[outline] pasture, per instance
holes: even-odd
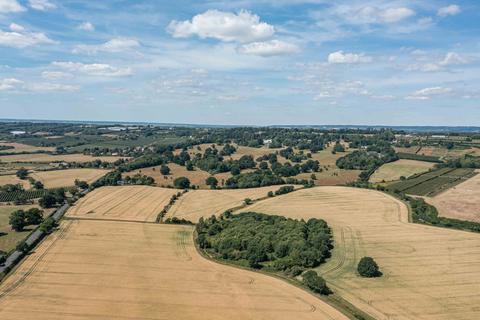
[[[425,172],[434,167],[435,163],[421,161],[411,160],[402,159],[382,165],[379,169],[378,168],[370,178],[370,182],[376,183],[383,182],[387,182],[392,181],[399,180],[402,176],[407,178],[413,175]]]
[[[275,191],[282,187],[277,185],[259,188],[245,189],[215,190],[193,190],[183,195],[172,207],[167,214],[167,218],[172,217],[183,218],[196,223],[200,217],[208,217],[214,214],[217,215],[222,213],[228,209],[242,205],[245,198],[249,198],[253,200],[266,197],[269,191]]]
[[[96,160],[100,160],[104,162],[113,162],[125,157],[103,156],[95,157],[95,156],[80,154],[70,154],[54,155],[38,153],[39,154],[22,154],[8,155],[0,156],[0,162],[5,162],[10,163],[14,162],[29,163],[40,163],[63,162],[88,162]]]
[[[270,319],[280,320],[295,319],[304,320],[311,319],[348,320],[345,316],[321,300],[300,289],[275,278],[218,264],[205,259],[199,255],[194,247],[191,227],[127,222],[67,220],[61,224],[60,230],[49,237],[0,286],[0,313],[3,319],[15,320],[32,319],[33,314],[37,320],[66,319],[176,319],[180,320],[195,319],[203,320],[218,319]]]
[[[122,220],[127,221],[131,220],[140,221],[155,222],[158,215],[169,202],[172,195],[176,194],[181,190],[144,186],[126,186],[122,187],[104,187],[96,189],[80,200],[72,207],[68,211],[66,217],[105,220]]]
[[[477,175],[459,184],[440,194],[433,197],[425,197],[425,200],[436,207],[439,213],[439,216],[477,222],[480,222],[480,174],[480,170],[477,170]]]
[[[253,211],[306,219],[314,217],[326,220],[333,229],[335,244],[332,258],[318,269],[331,288],[349,302],[377,319],[427,319],[431,320],[464,319],[476,319],[480,317],[478,288],[480,287],[480,234],[458,231],[408,223],[408,210],[403,203],[382,193],[370,190],[339,187],[319,187],[299,191],[259,202],[241,211]],[[379,265],[384,277],[372,279],[359,277],[356,273],[356,265],[362,256],[373,256]]]
[[[20,143],[12,142],[0,142],[0,145],[15,147],[12,149],[0,150],[0,153],[12,153],[35,152],[42,151],[51,152],[55,151],[55,148],[51,147],[42,147],[29,145]]]

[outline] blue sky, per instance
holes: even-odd
[[[0,0],[0,118],[143,121],[212,124],[373,124],[396,125],[480,125],[480,4],[476,0],[466,1],[299,0],[125,1],[33,0]]]

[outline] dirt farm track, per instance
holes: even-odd
[[[82,209],[83,203],[77,203],[76,214],[63,221],[59,230],[47,238],[0,286],[0,319],[38,319],[251,319],[347,319],[341,313],[309,293],[275,278],[218,264],[205,259],[198,254],[193,244],[192,227],[150,223],[153,210],[137,210],[134,205],[116,206],[112,212],[103,199],[109,195],[98,194],[97,199],[93,193],[84,199],[100,205],[97,209]],[[480,234],[470,233],[408,223],[408,211],[404,204],[384,194],[375,191],[342,187],[317,187],[263,200],[241,210],[275,214],[307,219],[311,217],[323,218],[333,227],[335,246],[332,258],[318,269],[333,290],[348,301],[377,319],[385,319],[472,320],[480,318]],[[383,278],[373,279],[360,278],[355,271],[358,260],[365,255],[374,257],[384,274]],[[209,200],[212,208],[198,208],[207,216],[220,210],[215,202]],[[151,191],[151,198],[141,200],[147,202],[160,198],[158,193]],[[95,220],[110,212],[115,214],[108,220]],[[81,220],[83,215],[99,214],[91,220]],[[120,187],[109,192],[123,192]],[[127,218],[138,222],[123,221]]]

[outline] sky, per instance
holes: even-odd
[[[169,123],[258,125],[285,124],[314,125],[328,124],[399,125],[480,125],[480,2],[476,0],[463,1],[303,0],[225,0],[127,1],[116,0],[94,1],[68,0],[0,0],[0,118],[65,120],[138,121]]]

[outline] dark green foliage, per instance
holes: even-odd
[[[213,190],[214,189],[216,188],[218,184],[218,180],[215,177],[211,176],[206,179],[206,185],[210,186]]]
[[[465,156],[460,158],[448,160],[446,164],[446,166],[454,168],[473,168],[477,169],[480,168],[480,157],[477,157],[469,155],[465,155]]]
[[[77,179],[75,181],[75,186],[76,186],[81,189],[88,189],[89,186],[87,182],[86,181],[82,181]]]
[[[220,155],[223,156],[229,156],[235,153],[236,152],[236,148],[233,146],[227,143],[220,152]]]
[[[126,184],[137,185],[151,185],[155,184],[155,180],[151,177],[150,176],[142,175],[138,173],[133,176],[127,176],[124,181],[125,181]]]
[[[169,175],[170,173],[170,168],[166,165],[161,165],[160,169],[160,173],[163,175]]]
[[[331,291],[326,284],[325,280],[321,277],[315,272],[315,271],[311,270],[306,272],[302,275],[303,281],[303,283],[310,289],[315,292],[323,295],[327,295],[332,293]]]
[[[28,170],[24,168],[20,168],[22,169],[17,170],[16,174],[18,178],[19,178],[23,180],[27,178],[28,176]]]
[[[363,277],[366,277],[370,278],[375,277],[379,277],[383,274],[379,271],[379,268],[377,264],[372,257],[363,257],[359,262],[357,268],[358,273]]]
[[[43,220],[43,212],[37,208],[32,208],[26,211],[19,210],[12,212],[9,218],[9,223],[13,230],[18,232],[23,230],[26,226],[40,224]]]
[[[24,191],[24,189],[22,185],[20,184],[5,184],[7,185],[0,186],[0,192],[5,193],[11,193],[20,191]]]
[[[57,189],[55,190],[51,190],[49,191],[39,199],[39,203],[42,208],[51,208],[57,205],[62,205],[64,202],[66,198],[65,191],[64,189]]]
[[[289,273],[298,272],[298,268],[312,268],[317,266],[330,256],[330,251],[332,247],[331,232],[325,221],[317,219],[311,219],[307,222],[276,216],[250,212],[234,215],[223,215],[219,220],[214,216],[205,220],[201,218],[197,225],[198,243],[201,248],[209,248],[209,252],[220,258],[229,260],[255,268],[262,268]]]
[[[289,193],[293,191],[294,191],[294,186],[284,186],[280,187],[276,192],[275,190],[275,195],[280,195]]]
[[[33,184],[34,189],[39,190],[45,189],[44,188],[44,186],[42,182],[40,181],[35,181]]]
[[[244,173],[236,175],[228,179],[225,183],[225,187],[230,188],[253,188],[272,185],[284,184],[285,182],[283,179],[274,174],[270,171],[263,171],[259,170],[254,172]]]
[[[345,149],[343,145],[337,141],[334,146],[332,151],[336,153],[337,152],[345,152]]]
[[[93,188],[96,188],[104,186],[113,186],[118,185],[119,181],[122,181],[122,175],[120,171],[114,171],[106,174],[91,184]]]
[[[0,266],[3,266],[5,263],[7,258],[6,254],[2,252],[1,254],[0,252]]]
[[[174,218],[168,218],[163,222],[166,224],[171,224],[188,225],[192,225],[194,224],[190,221],[185,219],[184,218],[180,219],[176,217],[172,217]]]
[[[190,186],[190,181],[188,178],[184,177],[180,177],[174,180],[174,187],[180,189],[188,189]]]
[[[42,222],[39,229],[44,232],[48,234],[52,232],[55,227],[57,227],[57,223],[55,221],[52,217],[49,217]]]

